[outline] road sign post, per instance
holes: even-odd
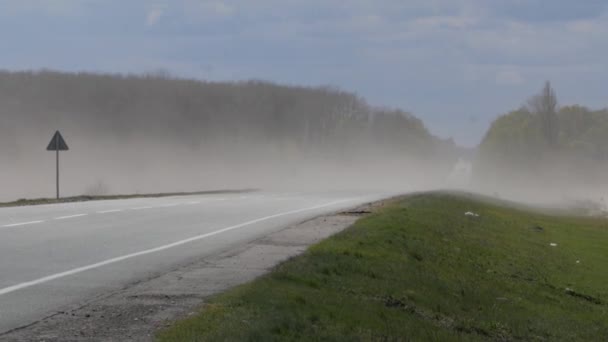
[[[59,152],[64,151],[70,150],[67,145],[60,132],[56,130],[56,132],[52,139],[47,147],[47,151],[56,151],[56,197],[58,201],[60,197],[60,183]]]

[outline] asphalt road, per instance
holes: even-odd
[[[220,252],[236,245],[250,241],[292,224],[323,214],[336,211],[380,198],[382,195],[303,193],[279,193],[257,192],[244,194],[227,194],[85,202],[0,209],[0,333],[26,326],[52,314],[99,297],[138,281],[165,272],[196,258]]]

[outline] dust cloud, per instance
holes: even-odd
[[[372,107],[356,95],[331,88],[286,87],[258,81],[219,83],[172,79],[166,75],[128,75],[67,74],[48,71],[34,72],[0,72],[0,186],[0,202],[26,198],[53,197],[55,189],[55,154],[45,150],[55,130],[60,130],[70,148],[68,152],[60,152],[62,196],[126,194],[249,188],[292,191],[410,191],[445,187],[450,183],[449,175],[463,151],[452,143],[432,136],[419,119],[401,110]]]
[[[527,107],[498,118],[477,149],[466,149],[432,135],[418,118],[404,110],[372,107],[357,95],[328,87],[282,86],[260,81],[232,82],[210,82],[172,78],[168,75],[126,75],[70,74],[47,71],[33,72],[0,72],[0,201],[55,196],[55,154],[44,150],[55,131],[60,129],[71,150],[61,153],[62,196],[184,192],[223,189],[257,189],[291,191],[343,191],[404,192],[443,189],[464,190],[522,202],[558,205],[577,205],[606,210],[604,198],[608,192],[608,145],[604,143],[608,117],[607,111],[591,111],[579,106],[557,108],[552,89],[546,87]],[[547,110],[554,112],[554,120],[542,113]]]

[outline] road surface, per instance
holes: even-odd
[[[232,246],[247,242],[309,218],[379,199],[382,195],[303,193],[279,193],[257,192],[242,194],[224,194],[87,202],[8,208],[0,208],[0,334],[32,323],[72,305],[92,299],[188,262],[193,259],[220,252]]]

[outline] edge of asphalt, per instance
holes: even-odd
[[[212,190],[189,192],[154,193],[148,194],[134,194],[112,195],[95,196],[93,195],[84,195],[61,198],[59,200],[47,198],[29,199],[21,199],[10,202],[0,202],[0,208],[22,207],[55,204],[73,203],[78,202],[101,201],[143,198],[158,198],[180,196],[212,195],[215,194],[236,194],[257,192],[260,189],[220,189],[218,190]]]
[[[0,334],[0,339],[4,341],[152,341],[157,331],[169,326],[176,321],[197,314],[205,304],[206,298],[251,281],[269,272],[279,264],[306,251],[308,247],[321,241],[349,227],[361,218],[394,199],[388,198],[306,220],[300,223],[289,226],[247,243],[231,247],[222,252],[209,256],[198,258],[171,270],[128,285],[118,290],[72,305],[28,325]]]

